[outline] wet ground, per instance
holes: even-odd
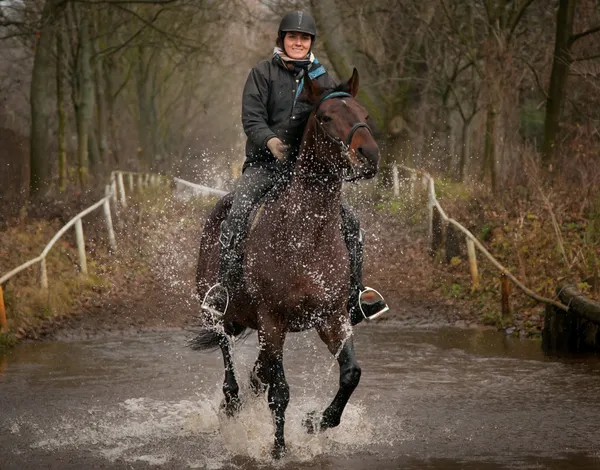
[[[248,399],[239,417],[230,421],[218,412],[221,397],[222,365],[220,353],[197,353],[185,348],[186,335],[179,330],[81,340],[25,344],[0,358],[0,469],[48,468],[53,469],[111,468],[148,468],[255,469],[263,468],[396,469],[600,468],[600,361],[596,359],[563,360],[542,357],[538,343],[511,338],[494,331],[449,328],[421,329],[388,322],[384,325],[361,325],[356,328],[356,348],[364,374],[339,427],[313,436],[305,434],[300,423],[306,412],[324,408],[334,395],[338,380],[338,368],[314,332],[289,336],[284,360],[291,391],[286,434],[290,455],[276,464],[269,457],[273,429],[265,399]],[[256,355],[256,335],[237,346],[238,374],[244,384]]]

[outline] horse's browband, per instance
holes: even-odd
[[[318,107],[325,101],[331,98],[344,97],[348,97],[352,98],[352,96],[350,93],[339,91],[335,92],[333,92],[321,98],[317,106]]]

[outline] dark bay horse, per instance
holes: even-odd
[[[350,80],[335,91],[322,96],[321,90],[306,77],[305,92],[315,107],[308,121],[292,179],[286,188],[276,200],[266,202],[246,240],[244,264],[244,287],[233,294],[224,317],[198,331],[190,346],[198,350],[220,347],[224,356],[225,376],[223,390],[225,398],[223,405],[226,413],[231,416],[240,408],[239,389],[232,362],[233,339],[249,328],[258,330],[260,351],[251,376],[251,387],[258,393],[268,390],[268,402],[274,418],[275,430],[273,457],[278,459],[285,454],[284,428],[285,412],[289,399],[289,388],[284,374],[283,351],[286,334],[315,328],[340,365],[340,385],[333,401],[322,413],[312,413],[303,421],[309,433],[337,426],[347,402],[360,380],[361,370],[355,358],[349,315],[346,308],[350,276],[348,252],[340,229],[340,210],[342,182],[349,171],[355,179],[372,178],[378,170],[379,150],[366,123],[367,112],[354,98],[358,91],[358,73],[355,69]],[[224,220],[231,205],[231,197],[225,196],[215,206],[204,227],[197,269],[197,288],[201,299],[215,282],[217,274],[220,222]]]

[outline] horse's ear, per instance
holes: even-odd
[[[307,99],[309,103],[314,104],[318,102],[322,93],[322,89],[316,82],[312,81],[308,75],[305,75],[304,86]]]
[[[354,97],[358,94],[359,84],[359,77],[358,70],[354,67],[353,72],[353,73],[346,86],[347,88],[349,93]]]

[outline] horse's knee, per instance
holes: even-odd
[[[340,386],[343,388],[349,388],[354,389],[358,384],[360,380],[361,374],[361,367],[355,363],[350,365],[342,371],[340,378]]]
[[[226,397],[237,397],[239,393],[239,387],[237,383],[238,382],[233,383],[229,381],[226,381],[223,386],[223,392]]]
[[[277,378],[269,383],[269,391],[268,398],[269,406],[272,412],[277,414],[282,413],[286,410],[290,397],[289,390],[289,386],[283,374],[277,374]]]

